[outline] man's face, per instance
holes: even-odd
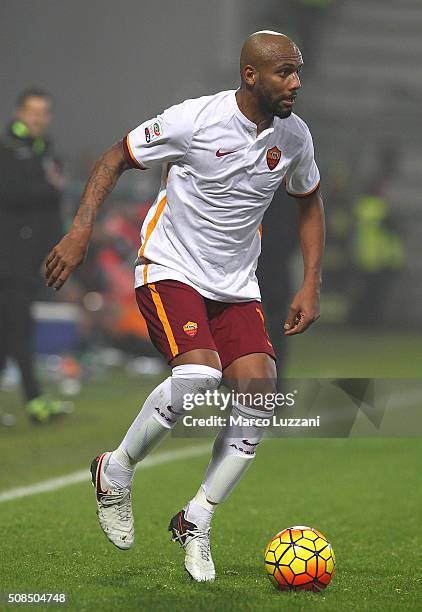
[[[36,96],[31,96],[19,107],[15,110],[15,117],[26,125],[32,138],[42,137],[46,131],[51,120],[52,112],[51,103],[47,98]]]
[[[261,67],[257,73],[257,79],[254,87],[254,91],[261,107],[264,112],[280,117],[281,119],[289,117],[292,112],[297,93],[301,86],[299,74],[303,64],[302,58],[299,49],[279,59],[272,61],[268,61],[265,65]]]

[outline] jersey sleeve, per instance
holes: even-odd
[[[191,144],[193,133],[193,117],[189,114],[186,102],[171,107],[155,117],[146,121],[127,134],[122,142],[126,160],[132,167],[146,169],[168,162],[179,160],[186,154]]]
[[[312,138],[309,129],[306,129],[305,138],[301,151],[296,158],[294,158],[287,172],[286,179],[286,190],[289,195],[297,197],[303,197],[311,194],[318,189],[320,181],[320,174],[314,158],[314,148]]]

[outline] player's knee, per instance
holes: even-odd
[[[237,398],[238,403],[245,405],[264,413],[269,411],[274,397],[277,392],[277,373],[274,360],[267,355],[259,355],[265,359],[255,360],[261,366],[254,370],[249,369],[249,362],[247,363],[248,368],[239,368],[224,372],[224,381],[227,387],[232,390]]]
[[[194,365],[207,366],[221,371],[222,369],[221,361],[219,355],[215,350],[207,349],[194,349],[179,355],[172,360],[171,363],[172,368],[184,365]]]
[[[274,411],[274,403],[277,392],[276,380],[273,385],[270,381],[253,380],[251,385],[245,386],[243,391],[234,391],[235,402],[240,408],[241,412],[247,408],[251,410],[251,414],[260,418],[261,419],[267,416],[272,416]]]
[[[200,393],[209,390],[216,390],[221,383],[222,377],[222,372],[218,369],[207,365],[197,364],[184,364],[173,368],[172,373],[172,378],[183,384],[196,393]]]

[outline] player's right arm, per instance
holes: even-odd
[[[104,152],[96,163],[85,188],[77,213],[68,232],[52,250],[47,257],[45,275],[47,286],[59,290],[71,274],[83,261],[86,255],[98,209],[114,187],[118,179],[124,171],[131,167],[126,159],[122,143],[118,142]]]
[[[47,285],[57,290],[61,288],[75,268],[81,264],[85,257],[98,209],[111,191],[122,173],[129,168],[147,169],[157,165],[181,159],[189,149],[193,132],[193,118],[192,105],[196,102],[188,100],[181,104],[172,106],[156,117],[146,121],[130,132],[121,142],[114,145],[103,154],[97,162],[86,186],[79,208],[69,231],[52,250],[46,259],[46,277]]]

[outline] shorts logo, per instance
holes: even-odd
[[[266,157],[268,166],[270,170],[273,170],[278,164],[280,160],[281,156],[281,152],[278,148],[278,147],[275,146],[273,147],[267,151]]]
[[[195,322],[189,321],[183,326],[183,330],[188,336],[192,337],[196,336],[196,335],[198,331],[198,324]]]
[[[161,124],[159,120],[158,120],[145,127],[145,138],[147,143],[149,143],[162,135],[162,128]]]

